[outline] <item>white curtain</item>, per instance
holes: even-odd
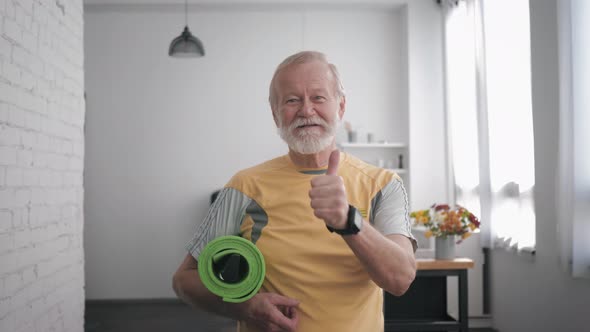
[[[478,115],[476,111],[478,107],[478,94],[476,74],[476,37],[473,21],[473,2],[463,2],[448,4],[445,8],[445,61],[447,126],[451,166],[454,186],[452,194],[456,203],[465,207],[476,215],[482,217],[480,197],[482,187],[480,179],[480,156],[478,132]],[[485,235],[489,233],[489,223],[481,226],[482,240],[489,243],[489,236]]]
[[[535,250],[535,220],[533,192],[535,183],[530,64],[530,41],[528,0],[515,0],[510,2],[510,10],[501,2],[493,1],[467,0],[446,8],[446,24],[445,29],[446,53],[447,102],[448,127],[456,201],[481,217],[482,222],[481,237],[484,247],[506,246],[518,249]]]
[[[587,0],[564,0],[559,3],[559,14],[560,96],[560,145],[559,167],[557,188],[558,228],[561,261],[565,269],[575,277],[590,278],[590,130],[590,98],[588,94],[590,87],[590,5]]]
[[[485,47],[487,108],[489,135],[490,184],[492,195],[491,217],[494,236],[504,244],[522,249],[526,248],[533,249],[535,245],[535,218],[533,193],[535,181],[531,85],[529,0],[512,0],[507,11],[506,4],[498,1],[483,1],[483,15],[485,34]]]

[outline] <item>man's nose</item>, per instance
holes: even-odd
[[[302,116],[304,116],[308,117],[314,115],[315,115],[316,112],[314,104],[309,100],[305,99],[304,100],[301,106],[300,112]]]

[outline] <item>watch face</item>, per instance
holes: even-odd
[[[360,230],[362,226],[363,221],[362,217],[356,208],[350,205],[349,206],[349,210],[347,218],[347,228],[343,229],[334,229],[328,226],[327,227],[330,232],[335,232],[341,235],[350,235],[357,234]]]
[[[358,211],[356,211],[354,218],[354,223],[359,230],[363,227],[362,226],[363,221],[362,217]]]
[[[348,224],[348,234],[355,234],[359,232],[362,226],[362,217],[356,208],[350,205],[349,207]]]

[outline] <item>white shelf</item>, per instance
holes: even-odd
[[[421,225],[412,224],[411,228],[413,229],[411,230],[421,231],[419,232],[424,232],[428,230],[429,229],[425,226]]]
[[[404,143],[397,143],[393,142],[389,143],[351,143],[345,142],[338,144],[343,148],[405,148],[408,146]]]
[[[398,174],[406,174],[407,172],[407,170],[405,169],[388,169]]]

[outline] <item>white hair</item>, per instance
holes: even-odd
[[[315,61],[319,61],[328,65],[334,79],[335,87],[335,91],[338,97],[345,97],[345,92],[341,80],[340,75],[335,65],[329,62],[325,54],[317,51],[302,51],[288,57],[279,64],[276,69],[272,78],[269,89],[269,102],[274,113],[277,108],[277,93],[275,87],[277,78],[280,72],[291,65],[299,65]]]

